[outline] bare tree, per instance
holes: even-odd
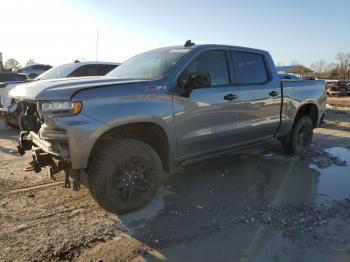
[[[32,65],[37,63],[33,60],[33,59],[29,59],[26,64],[27,66]]]
[[[7,60],[4,64],[4,68],[7,69],[16,69],[20,67],[20,63],[15,59],[13,58],[11,58]]]
[[[291,61],[290,64],[291,65],[299,65],[299,64],[298,60],[295,59]]]
[[[279,62],[275,65],[277,66],[281,67],[279,66],[284,66],[284,63],[283,62]]]
[[[325,71],[327,67],[327,62],[324,60],[320,60],[316,62],[315,62],[310,65],[310,68],[316,73],[317,77],[319,77],[321,73]]]
[[[339,63],[338,64],[338,70],[340,78],[345,79],[346,79],[350,78],[350,53],[346,54],[342,52],[339,52],[336,57]]]
[[[327,66],[325,71],[331,71],[337,68],[337,64],[335,63],[329,63]]]

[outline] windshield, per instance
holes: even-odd
[[[128,60],[115,69],[110,72],[107,76],[112,76],[120,78],[125,78],[142,79],[153,80],[161,78],[181,59],[190,49],[180,48],[173,48],[167,49],[155,50],[140,54],[133,57]]]
[[[56,66],[45,72],[41,74],[37,77],[34,79],[39,80],[43,80],[61,78],[66,78],[68,74],[67,73],[67,72],[70,73],[72,68],[73,68],[77,65],[73,64],[65,64],[57,66]]]

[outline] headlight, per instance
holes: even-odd
[[[40,112],[44,115],[73,115],[77,114],[81,111],[82,107],[82,102],[62,101],[49,101],[47,102],[43,102],[39,104]]]

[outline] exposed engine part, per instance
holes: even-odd
[[[29,103],[23,102],[21,103],[20,103],[22,111],[22,115],[21,113],[19,121],[24,124],[22,124],[22,128],[29,131],[33,131],[36,133],[38,133],[40,129],[42,122],[41,118],[37,110],[37,105],[33,103]]]
[[[56,164],[50,154],[47,153],[38,147],[36,147],[32,146],[32,156],[33,160],[30,163],[30,164],[35,172],[38,173],[41,171],[41,167],[50,166],[56,166]]]
[[[76,170],[72,169],[68,162],[61,159],[56,158],[52,155],[43,151],[43,150],[38,147],[32,146],[32,156],[33,160],[30,163],[31,166],[36,173],[39,173],[42,169],[42,167],[48,167],[48,174],[51,179],[55,180],[55,175],[63,170],[65,177],[65,181],[64,185],[67,189],[71,187],[70,176],[73,180],[73,190],[78,191],[80,190],[80,170]]]
[[[29,135],[29,132],[27,131],[23,131],[20,133],[20,137],[19,139],[17,148],[18,152],[20,155],[24,155],[26,150],[30,150],[32,146],[32,141],[30,140],[24,139],[24,137]]]

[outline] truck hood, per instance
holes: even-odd
[[[92,77],[86,77],[68,78],[45,80],[40,80],[18,85],[13,89],[11,90],[9,95],[14,98],[22,100],[69,100],[77,92],[84,89],[101,87],[109,85],[134,83],[141,82],[145,82],[145,80],[133,79],[121,79],[110,77],[100,76],[96,76]]]

